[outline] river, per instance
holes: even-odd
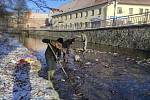
[[[98,44],[88,43],[88,47],[86,48],[91,49],[97,50],[103,52],[107,52],[118,53],[122,55],[124,55],[130,57],[143,59],[147,59],[150,58],[150,52],[141,50],[132,49],[126,48],[116,47],[105,45]],[[34,36],[24,37],[20,35],[21,36],[17,36],[17,37],[24,45],[25,46],[29,49],[33,50],[38,52],[43,51],[46,49],[47,45],[41,41],[44,38],[48,38],[45,36]],[[80,48],[82,47],[82,43],[81,42],[77,42],[77,41],[71,46],[74,48]]]
[[[96,44],[88,43],[88,47],[89,51],[84,54],[84,56],[80,53],[76,53],[79,54],[82,59],[82,64],[77,63],[73,66],[77,66],[77,70],[75,70],[69,74],[69,71],[68,74],[74,78],[79,77],[79,80],[74,79],[74,82],[81,83],[83,83],[74,89],[78,90],[82,94],[84,95],[82,96],[87,98],[85,99],[81,99],[80,97],[80,100],[150,100],[150,84],[149,86],[150,78],[150,68],[150,64],[149,60],[143,60],[150,58],[150,52],[139,50],[123,48],[114,47],[105,45]],[[38,52],[38,55],[42,55],[43,58],[44,56],[44,52],[47,46],[46,44],[42,43],[41,39],[45,38],[49,38],[45,36],[27,36],[29,37],[16,36],[27,48],[36,52]],[[65,100],[75,100],[67,97],[71,97],[71,92],[63,91],[67,89],[65,88],[59,87],[60,92],[59,93],[61,98]],[[72,48],[80,48],[82,47],[82,43],[76,41],[72,46]]]

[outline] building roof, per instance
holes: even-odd
[[[114,0],[72,0],[71,2],[63,4],[58,8],[62,11],[64,12],[59,13],[59,12],[54,14],[54,15],[58,15],[64,13],[73,11],[89,7],[97,5],[103,4],[114,1]],[[118,3],[119,4],[123,4],[138,5],[150,5],[150,0],[116,0]]]
[[[113,1],[111,0],[72,0],[74,1],[61,5],[59,9],[65,12],[67,11],[71,11],[84,8],[96,5],[106,3],[110,1]]]
[[[117,0],[119,4],[120,3],[123,4],[128,4],[141,5],[150,5],[150,0]]]
[[[61,5],[62,6],[58,9],[60,9],[65,12],[68,11],[76,10],[79,9],[84,8],[90,6],[92,6],[95,0],[72,0],[74,1]]]
[[[94,6],[95,5],[100,4],[108,2],[111,2],[113,0],[95,0]]]
[[[88,7],[100,4],[104,4],[103,3],[114,1],[112,0],[72,0],[74,1],[61,5],[59,9],[60,9],[65,12],[68,11],[76,10],[79,9]],[[123,4],[134,4],[137,5],[135,4],[142,5],[150,5],[150,0],[117,0],[118,3]]]

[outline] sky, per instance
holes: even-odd
[[[61,4],[66,3],[72,1],[70,0],[46,0],[49,7],[54,8],[58,8]],[[37,7],[34,3],[30,2],[28,2],[28,7],[34,12],[39,12],[48,13],[50,11],[47,9],[44,10],[47,12],[44,12]]]

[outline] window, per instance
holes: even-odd
[[[88,23],[86,21],[85,23],[85,28],[89,27],[88,26]]]
[[[85,14],[86,18],[88,15],[88,11],[86,11]]]
[[[94,10],[92,10],[92,16],[94,16]]]
[[[145,13],[149,12],[149,9],[145,9]]]
[[[101,7],[98,11],[98,15],[101,15]]]
[[[143,9],[141,7],[139,10],[140,15],[141,14],[143,13]]]
[[[72,28],[72,23],[70,23],[70,28]]]
[[[78,17],[78,13],[76,13],[76,19]]]
[[[80,26],[81,28],[83,25],[81,21]]]
[[[81,11],[81,13],[81,18],[83,15]]]
[[[70,19],[72,19],[72,14],[70,14]]]
[[[67,14],[65,17],[66,21],[67,19]]]
[[[133,14],[133,8],[129,8],[129,14]]]
[[[122,7],[118,7],[117,10],[117,14],[122,14]]]
[[[75,23],[75,28],[77,28],[77,23]]]

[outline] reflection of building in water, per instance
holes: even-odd
[[[60,8],[59,7],[60,11],[54,13],[52,17],[53,25],[54,28],[59,29],[76,29],[93,28],[97,28],[101,26],[102,27],[108,25],[112,25],[112,22],[114,21],[105,20],[108,19],[113,19],[117,18],[121,16],[125,16],[135,14],[139,14],[143,13],[148,12],[150,11],[150,0],[73,0],[73,1],[66,4],[63,4]],[[123,24],[133,23],[134,19],[130,18],[129,20],[121,20],[123,19],[118,20],[118,23]],[[137,20],[136,23],[139,23],[145,20],[138,18],[138,22]],[[124,19],[128,19],[126,18],[124,17]]]
[[[24,43],[24,44],[27,48],[32,50],[37,51],[43,50],[47,48],[47,44],[43,43],[41,39],[35,38],[25,38]]]

